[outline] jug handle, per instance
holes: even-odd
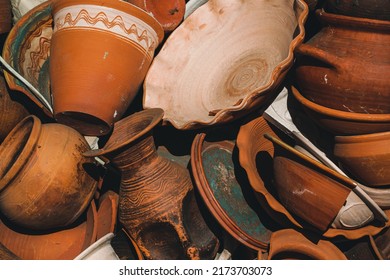
[[[329,65],[333,68],[338,72],[342,72],[342,63],[341,59],[337,56],[312,45],[306,44],[301,44],[295,49],[296,53],[318,60],[325,63]]]

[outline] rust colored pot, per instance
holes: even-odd
[[[106,156],[122,173],[119,196],[119,220],[147,259],[213,259],[218,249],[219,241],[210,230],[202,217],[195,199],[194,193],[189,171],[173,161],[159,156],[156,150],[152,130],[161,120],[163,116],[163,109],[149,109],[134,114],[116,123],[112,134],[105,146],[101,149],[85,152],[85,156]]]
[[[345,169],[360,182],[370,186],[384,186],[390,184],[390,132],[384,132],[371,134],[350,136],[335,136],[334,155]]]
[[[9,32],[11,30],[12,26],[11,4],[10,0],[0,0],[0,34]]]
[[[316,14],[323,26],[321,30],[307,42],[297,47],[295,51],[301,56],[297,59],[296,79],[300,92],[311,101],[320,105],[330,108],[348,112],[370,114],[390,114],[390,80],[386,74],[390,72],[390,21],[386,21],[357,18],[327,13],[322,10],[317,10]]]
[[[94,160],[82,156],[83,152],[90,150],[86,140],[75,130],[66,126],[54,123],[50,124],[42,124],[38,118],[31,115],[22,120],[8,135],[0,147],[0,197],[0,211],[13,223],[29,229],[43,230],[66,226],[75,221],[89,205],[97,186],[96,179],[98,175],[95,168]]]
[[[303,229],[305,225],[299,220],[295,218],[292,214],[280,201],[276,193],[273,180],[273,159],[275,154],[275,150],[272,142],[264,138],[263,134],[267,133],[276,138],[287,140],[287,136],[279,131],[277,128],[270,125],[262,116],[249,122],[241,127],[237,139],[237,146],[239,150],[239,158],[240,164],[246,172],[250,183],[257,196],[259,203],[275,221],[285,227]],[[390,221],[387,221],[385,225],[370,224],[360,228],[354,229],[340,229],[330,228],[321,234],[327,238],[331,238],[342,237],[351,240],[358,239],[366,235],[373,235],[377,234],[390,225]],[[390,210],[385,210],[385,213],[389,218]],[[313,164],[319,167],[323,165],[313,162]],[[321,168],[326,170],[329,168]]]
[[[119,199],[119,195],[116,192],[109,190],[101,196],[99,200],[98,211],[97,241],[104,236],[109,233],[115,233],[117,219]]]
[[[29,115],[28,111],[24,107],[23,105],[17,102],[12,100],[7,90],[6,84],[4,79],[2,75],[0,75],[0,144],[11,130],[24,118]]]
[[[327,11],[333,13],[357,17],[377,19],[384,20],[390,20],[390,0],[365,0],[361,1],[353,0],[326,0],[325,6]]]
[[[11,225],[0,219],[0,241],[22,259],[27,260],[69,260],[73,259],[79,254],[96,241],[97,223],[97,215],[95,203],[92,201],[87,211],[80,218],[77,222],[65,229],[49,232],[38,232],[24,231]]]
[[[186,5],[185,0],[129,0],[128,2],[133,4],[139,7],[144,10],[150,14],[160,23],[163,28],[165,32],[171,32],[182,22],[185,12]]]
[[[21,259],[17,256],[7,248],[0,242],[0,260],[16,260]]]
[[[163,38],[164,33],[159,23],[151,16],[141,9],[123,1],[111,0],[96,1],[90,0],[60,0],[53,3],[52,11],[54,20],[54,27],[50,49],[50,77],[54,112],[56,120],[61,123],[69,125],[85,135],[91,135],[98,136],[106,134],[111,130],[113,123],[119,120],[134,98],[145,77],[154,55],[154,51]]]
[[[275,231],[271,237],[268,259],[270,260],[274,259],[291,259],[314,260],[347,260],[346,256],[332,242],[325,240],[321,240],[313,241],[300,232],[290,229]]]

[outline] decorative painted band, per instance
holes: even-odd
[[[141,47],[152,57],[155,49],[159,43],[157,34],[153,28],[140,19],[127,13],[111,8],[105,7],[103,12],[101,6],[93,5],[73,5],[75,6],[66,7],[58,11],[54,16],[54,33],[64,29],[89,28],[98,29],[102,31],[109,32],[122,37],[133,42]]]

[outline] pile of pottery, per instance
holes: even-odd
[[[24,1],[6,1],[9,28],[0,29],[2,46],[0,88],[0,244],[0,259],[69,259],[82,260],[111,259],[390,259],[390,207],[388,167],[390,163],[387,94],[389,86],[385,74],[388,69],[390,32],[387,5],[373,11],[363,6],[356,11],[348,10],[348,1],[258,0],[171,0],[164,1],[142,0],[72,0]],[[305,37],[308,16],[324,25],[312,38]],[[379,11],[383,12],[378,19],[370,18]],[[1,1],[0,14],[5,10]],[[316,121],[310,123],[307,114]]]

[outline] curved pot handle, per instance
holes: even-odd
[[[314,46],[307,44],[300,44],[295,50],[295,52],[304,56],[310,57],[325,63],[329,65],[337,71],[340,72],[342,69],[342,62],[340,58],[332,54]]]

